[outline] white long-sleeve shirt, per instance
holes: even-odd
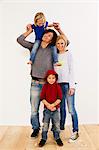
[[[58,75],[58,83],[63,83],[64,82],[69,83],[70,88],[75,88],[74,74],[73,65],[73,59],[71,54],[68,50],[63,53],[58,54],[58,60],[60,64],[61,62],[62,66],[55,66],[54,68]]]

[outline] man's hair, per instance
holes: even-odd
[[[53,37],[52,38],[51,43],[48,44],[48,46],[55,46],[57,38],[57,34],[54,30],[50,29],[46,29],[43,35],[50,32],[53,33]]]

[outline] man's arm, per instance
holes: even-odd
[[[32,33],[32,31],[33,31],[31,26],[27,28],[26,27],[26,32],[21,35],[17,38],[17,42],[24,47],[30,50],[32,49],[33,45],[34,44],[30,42],[25,40],[26,37]]]

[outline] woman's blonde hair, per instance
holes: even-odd
[[[39,19],[43,19],[45,24],[46,20],[46,19],[43,13],[42,12],[38,12],[38,14],[37,12],[34,18],[34,25],[37,25],[37,20]]]
[[[62,34],[63,35],[59,35],[57,38],[56,43],[61,39],[63,39],[65,43],[65,46],[68,46],[70,42],[69,41],[66,37],[66,36]]]

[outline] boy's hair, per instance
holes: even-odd
[[[48,46],[55,46],[57,38],[57,33],[52,29],[46,29],[43,35],[49,33],[49,32],[53,33],[53,37],[52,38],[51,43],[48,44]]]
[[[38,14],[37,12],[34,18],[34,23],[35,27],[37,24],[37,20],[42,18],[44,21],[45,24],[46,20],[45,16],[42,12],[38,12]]]
[[[44,78],[47,83],[47,79],[49,75],[55,75],[56,81],[58,80],[58,74],[53,70],[48,70],[46,73],[45,78]]]

